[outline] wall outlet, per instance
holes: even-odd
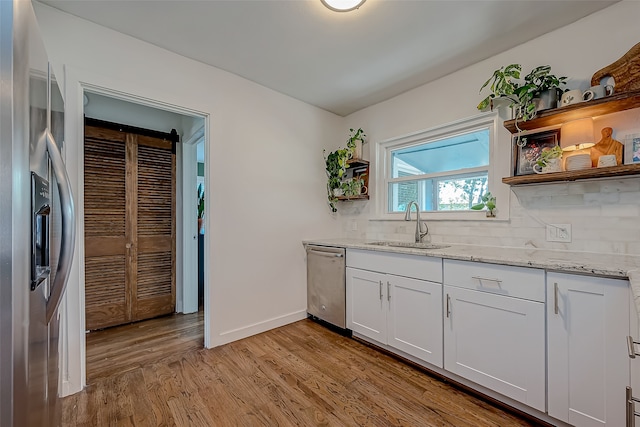
[[[546,224],[546,241],[553,242],[571,242],[571,224]]]
[[[357,220],[353,219],[351,221],[351,231],[357,231],[358,227]]]

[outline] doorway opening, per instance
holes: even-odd
[[[198,226],[199,211],[198,184],[202,183],[202,197],[205,193],[204,177],[205,117],[136,102],[98,91],[84,90],[85,137],[84,144],[84,215],[85,249],[84,266],[86,335],[85,339],[87,383],[110,372],[131,369],[169,356],[171,352],[179,353],[204,346],[204,266],[200,274],[198,259],[204,259],[204,237]],[[115,200],[122,191],[122,217],[108,209],[106,195],[93,197],[91,183],[104,191],[104,181],[114,180],[114,187],[105,186]],[[106,295],[103,286],[96,293],[94,283],[105,280],[114,288],[115,278],[122,279],[123,286],[115,290],[116,294]],[[122,142],[108,140],[107,132],[95,128],[96,124],[112,125],[115,139],[122,138]],[[106,230],[118,226],[124,220],[122,236],[110,235]],[[109,245],[104,243],[123,246],[112,254],[103,253]],[[177,135],[177,141],[166,143],[164,135]],[[91,237],[91,233],[107,237],[99,242]],[[198,145],[202,148],[202,157],[198,159]],[[104,214],[96,222],[94,216]],[[114,306],[113,300],[123,300]],[[138,130],[147,132],[136,136]]]

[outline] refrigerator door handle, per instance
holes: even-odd
[[[52,170],[55,176],[60,197],[61,213],[61,234],[60,253],[59,260],[54,281],[51,286],[51,294],[47,302],[46,313],[46,318],[47,324],[51,321],[59,305],[65,290],[72,262],[75,245],[75,215],[73,197],[71,186],[67,171],[59,147],[49,129],[47,129],[43,135],[46,140],[46,146],[50,158]]]

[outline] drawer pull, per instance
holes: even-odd
[[[635,402],[640,403],[640,399],[633,397],[631,387],[626,386],[626,427],[635,427],[635,417],[640,416],[640,413],[635,411]]]
[[[448,293],[446,296],[446,317],[449,318],[450,316],[451,311],[450,308],[450,297]]]
[[[391,299],[391,295],[390,286],[391,286],[389,281],[387,281],[387,300],[390,301]]]
[[[382,281],[379,281],[379,298],[382,302],[383,296],[383,285]]]
[[[640,344],[640,342],[635,342],[631,336],[627,336],[627,341],[628,353],[629,357],[633,359],[637,356],[640,356],[640,353],[636,352],[635,349],[634,345],[636,344]]]
[[[475,279],[481,282],[480,283],[482,286],[482,282],[493,282],[497,284],[498,284],[499,287],[502,282],[502,280],[494,278],[489,278],[478,276],[472,276],[472,279]]]
[[[554,283],[554,313],[557,314],[559,313],[559,304],[558,297],[559,287],[557,283]]]

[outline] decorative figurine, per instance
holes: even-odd
[[[622,143],[612,138],[612,127],[606,127],[601,130],[602,135],[602,139],[595,144],[591,149],[590,154],[593,168],[598,166],[598,160],[600,156],[613,154],[616,158],[616,165],[622,165],[623,146],[624,147]]]

